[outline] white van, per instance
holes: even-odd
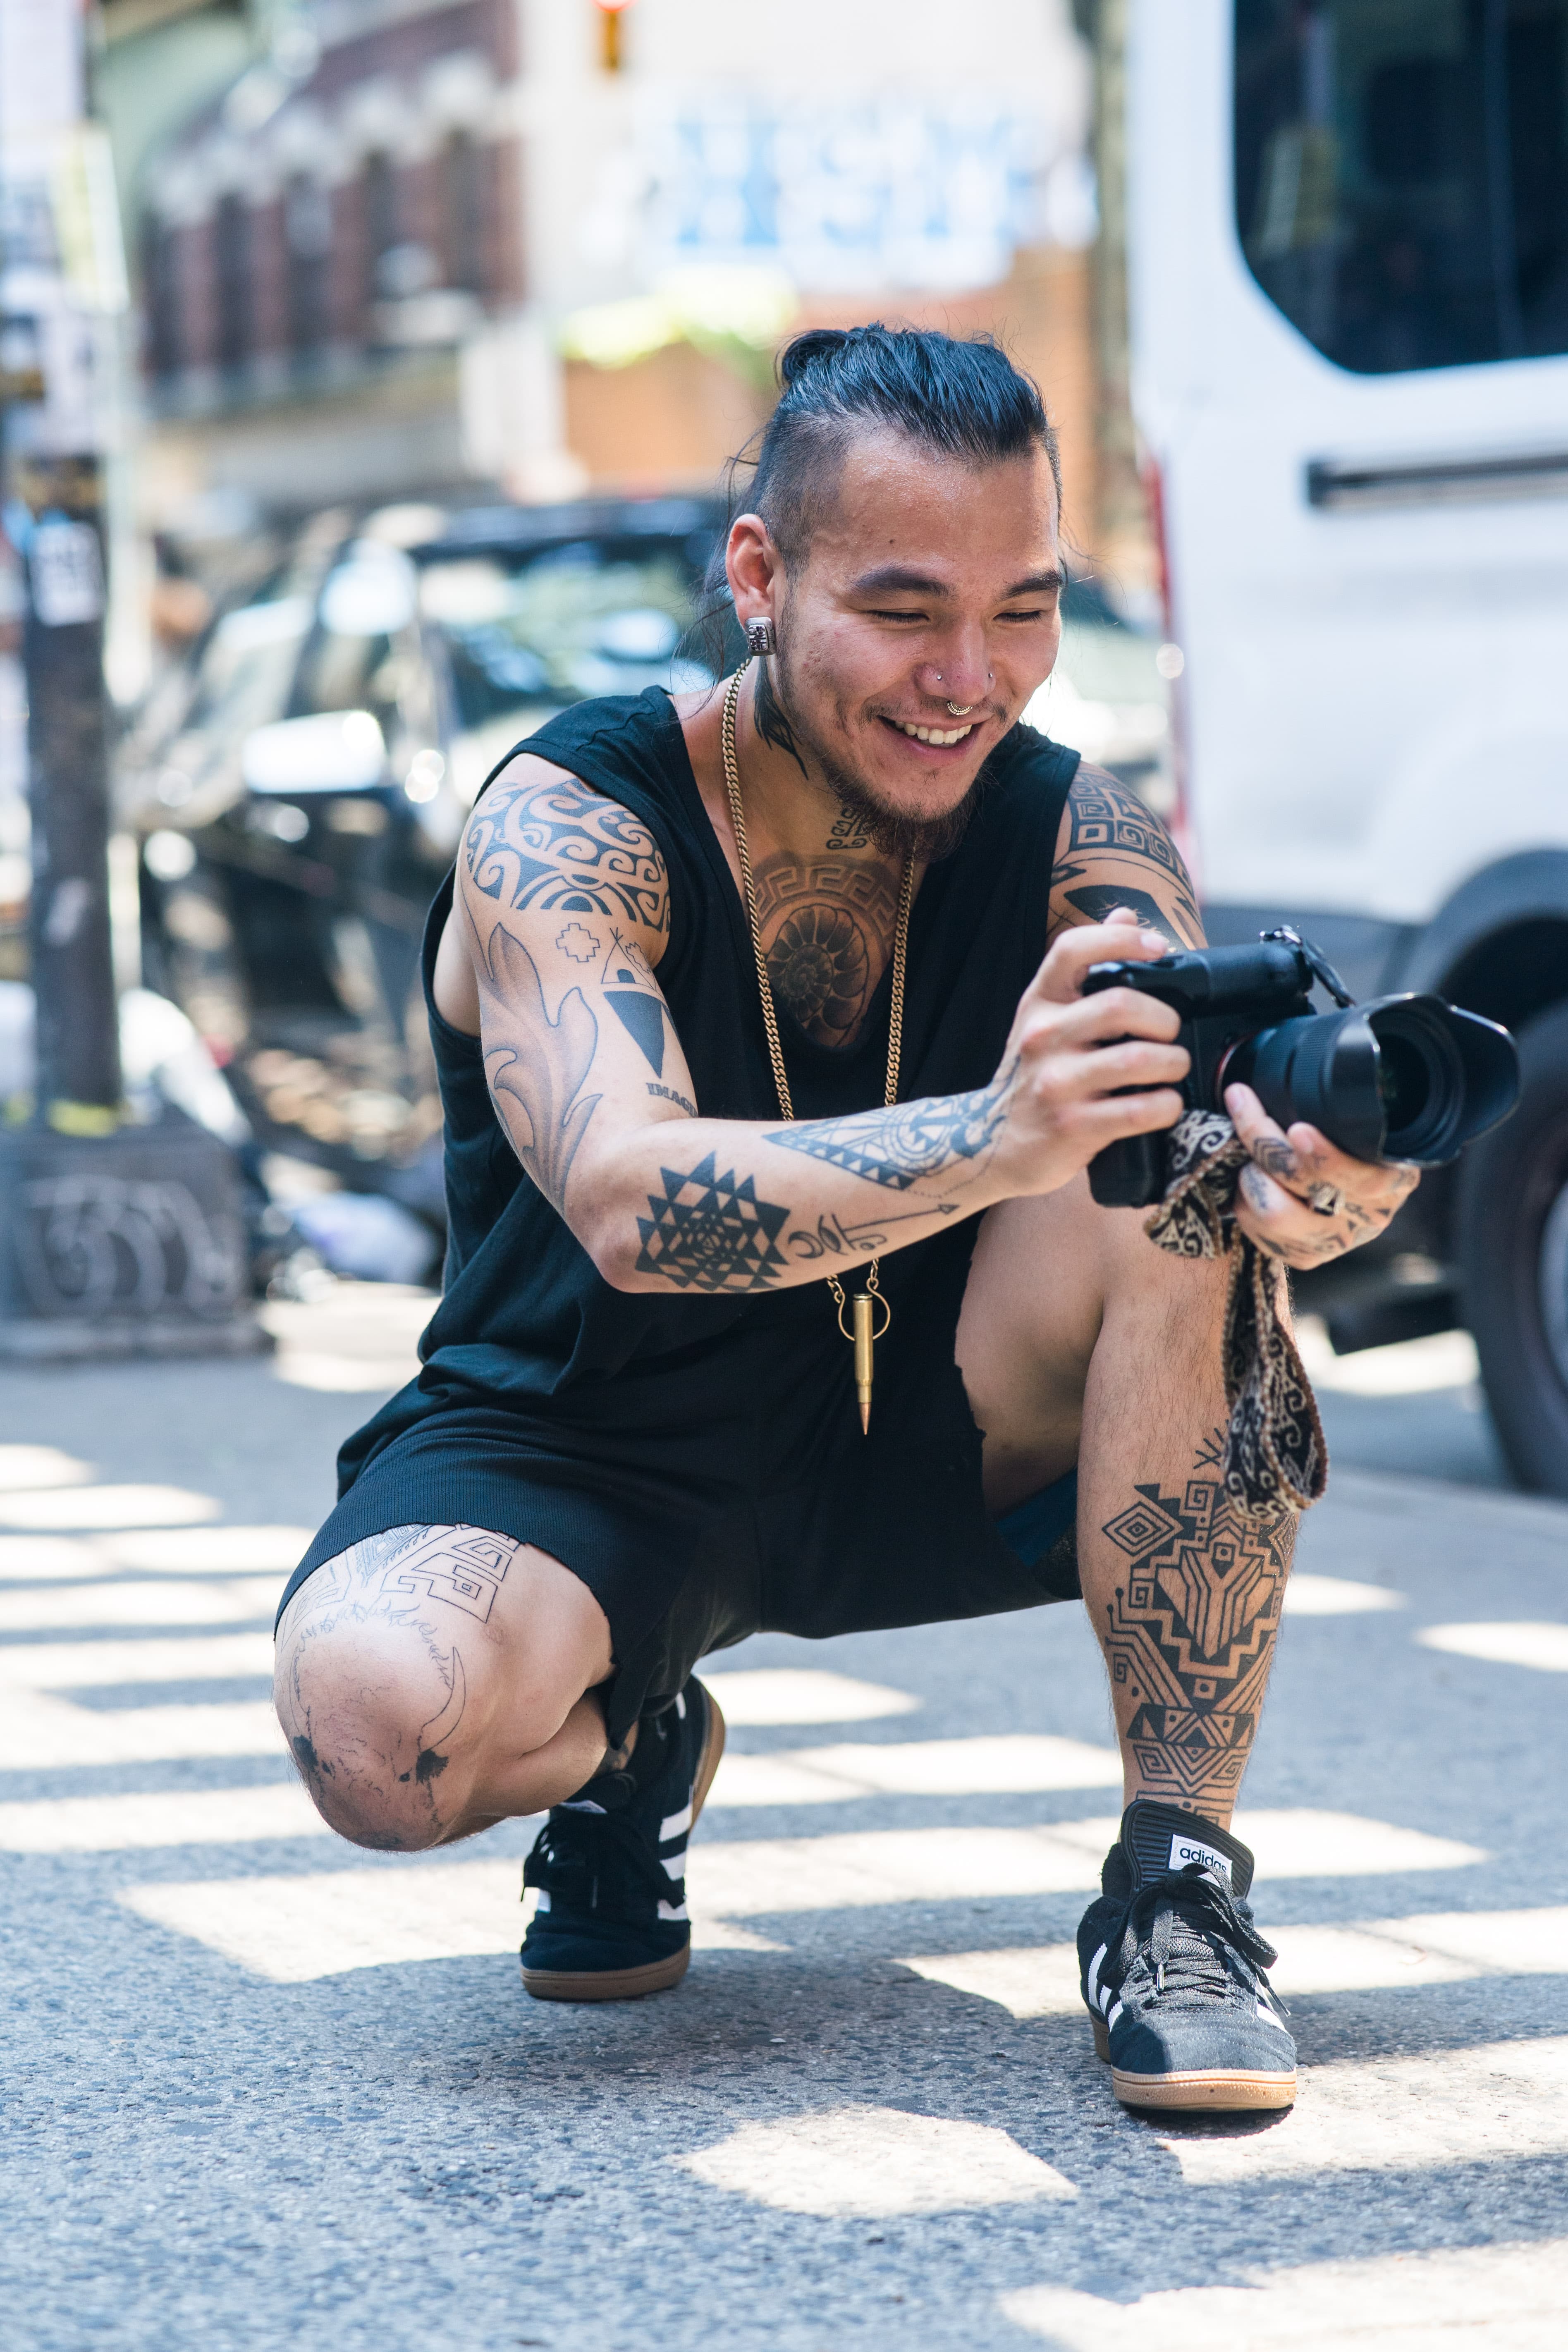
[[[1171,635],[1186,657],[1178,689],[1179,814],[1216,942],[1290,919],[1315,940],[1357,994],[1431,988],[1516,1030],[1525,1074],[1519,1111],[1454,1168],[1429,1176],[1384,1242],[1301,1288],[1345,1349],[1467,1323],[1475,1334],[1495,1423],[1523,1484],[1568,1495],[1568,0],[1132,0],[1129,37],[1129,235],[1135,411],[1163,519]]]

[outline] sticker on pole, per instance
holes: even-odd
[[[100,617],[104,605],[104,580],[97,532],[90,524],[54,518],[39,522],[30,536],[27,555],[34,608],[40,624],[51,627],[92,623]]]

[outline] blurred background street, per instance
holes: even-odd
[[[1568,2304],[1563,1695],[1568,1425],[1568,0],[0,0],[0,1939],[6,1964],[5,2329],[26,2347],[494,2347],[879,2346],[1547,2347]],[[1304,1531],[1274,1692],[1241,1816],[1303,2054],[1302,2100],[1290,2116],[1164,2127],[1119,2111],[1090,2051],[1065,1951],[1110,1835],[1119,1779],[1093,1640],[1077,1610],[830,1642],[758,1639],[715,1664],[733,1737],[693,1854],[697,1959],[675,1994],[601,2013],[521,1998],[520,1822],[441,1858],[375,1856],[332,1842],[293,1780],[267,1698],[275,1598],[331,1499],[334,1450],[413,1370],[445,1247],[440,1113],[417,970],[424,917],[486,774],[516,741],[584,698],[710,685],[738,651],[713,562],[792,333],[877,318],[995,335],[1038,380],[1061,441],[1069,569],[1061,659],[1026,715],[1110,772],[1175,834],[1218,944],[1298,924],[1362,1002],[1427,991],[1518,1035],[1524,1085],[1515,1115],[1427,1178],[1382,1239],[1297,1286],[1334,1474]],[[1442,1122],[1466,1086],[1454,1064],[1405,1113]],[[1386,1142],[1403,1078],[1389,1060],[1377,1102]]]

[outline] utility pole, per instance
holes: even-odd
[[[44,1360],[115,1354],[247,1351],[263,1342],[252,1318],[240,1311],[246,1262],[236,1170],[223,1144],[174,1113],[144,1124],[129,1120],[123,1099],[109,906],[109,725],[103,664],[106,588],[103,491],[113,317],[128,299],[107,140],[87,119],[81,0],[0,0],[0,179],[6,241],[0,254],[5,525],[23,562],[33,875],[30,939],[37,1069],[31,1120],[0,1137],[0,1356]]]

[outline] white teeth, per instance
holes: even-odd
[[[898,722],[905,734],[912,739],[943,747],[951,746],[963,740],[973,730],[973,724],[945,732],[904,722]]]

